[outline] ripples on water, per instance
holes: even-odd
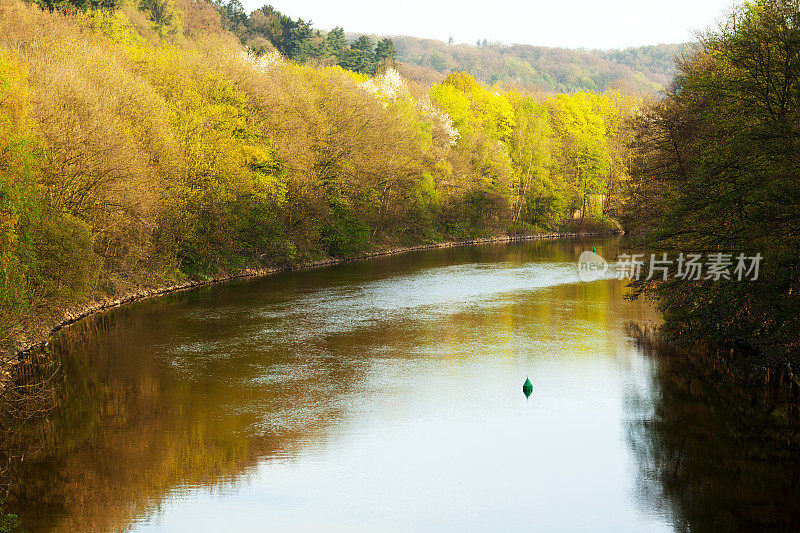
[[[66,378],[59,390],[62,405],[17,434],[19,448],[29,450],[9,471],[11,504],[32,531],[221,531],[271,528],[278,530],[509,530],[521,526],[538,530],[642,531],[643,530],[701,529],[718,519],[732,528],[762,524],[789,526],[799,510],[791,491],[798,488],[798,465],[780,449],[751,447],[749,457],[731,444],[741,437],[733,428],[739,419],[720,420],[723,409],[698,409],[697,405],[726,405],[729,390],[711,392],[676,377],[687,372],[649,352],[626,333],[626,323],[657,320],[646,304],[625,301],[623,284],[610,280],[579,284],[574,261],[583,250],[598,246],[598,253],[610,258],[615,253],[616,239],[498,245],[431,251],[237,282],[139,304],[95,320],[64,334],[56,349]],[[520,389],[527,375],[535,390],[528,401]],[[783,452],[783,461],[771,470],[769,459]],[[724,427],[729,431],[710,434],[697,428]],[[760,505],[756,513],[745,513],[741,506]]]

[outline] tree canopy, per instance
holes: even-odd
[[[302,63],[311,62],[322,65],[336,64],[346,69],[365,74],[373,74],[394,64],[396,53],[393,41],[387,38],[381,39],[376,45],[368,36],[362,36],[349,43],[342,28],[337,26],[331,31],[324,33],[314,28],[311,21],[304,21],[301,17],[296,20],[281,13],[271,6],[266,5],[247,15],[239,0],[214,0],[214,4],[222,16],[224,27],[236,34],[243,44],[259,55],[275,49],[288,59]]]
[[[797,352],[800,321],[798,239],[797,227],[800,222],[800,177],[797,165],[800,143],[800,3],[794,0],[759,0],[736,7],[718,28],[703,35],[696,50],[679,65],[679,74],[663,100],[653,104],[636,118],[635,156],[627,206],[628,224],[642,233],[641,245],[660,250],[764,256],[758,280],[746,283],[733,279],[691,281],[678,279],[642,287],[658,297],[671,332],[684,338],[737,343],[755,349],[777,352]]]

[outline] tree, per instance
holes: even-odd
[[[615,114],[615,110],[609,107],[611,103],[595,94],[579,93],[574,95],[558,95],[554,101],[554,121],[561,140],[562,154],[565,163],[572,167],[573,183],[578,196],[581,219],[585,217],[590,198],[603,192],[610,169],[611,159],[607,143],[609,133],[607,119]]]
[[[239,35],[247,23],[248,19],[247,13],[239,0],[230,0],[226,3],[223,3],[222,0],[213,0],[213,4],[220,13],[223,27]]]
[[[292,24],[289,36],[288,44],[286,47],[286,55],[291,59],[303,63],[311,57],[316,57],[319,53],[319,51],[312,41],[316,31],[313,30],[311,21],[305,21],[301,18]]]
[[[51,11],[55,11],[66,12],[72,10],[89,11],[93,10],[114,11],[120,6],[120,0],[35,0],[43,9],[47,9]]]
[[[552,164],[551,145],[552,132],[549,111],[545,105],[537,102],[532,98],[520,98],[515,96],[515,116],[516,124],[510,144],[512,160],[518,180],[514,209],[514,220],[527,222],[535,225],[548,226],[560,221],[564,214],[563,192],[557,190],[552,180],[550,169]]]
[[[297,49],[293,42],[297,25],[294,20],[276,10],[271,6],[265,5],[253,12],[248,20],[245,14],[247,34],[238,34],[241,41],[256,36],[264,38],[269,42],[283,55],[287,57],[292,57],[292,53]]]
[[[326,51],[331,54],[338,57],[342,50],[346,48],[348,44],[343,28],[337,26],[335,27],[325,35],[324,44]]]
[[[695,52],[679,64],[680,73],[664,99],[651,106],[635,120],[634,162],[626,206],[628,225],[641,232],[640,244],[653,250],[714,252],[763,257],[758,280],[749,282],[672,279],[662,283],[639,284],[639,289],[658,297],[666,322],[667,332],[679,339],[734,343],[777,355],[799,352],[796,333],[800,330],[800,261],[798,257],[800,214],[800,178],[796,169],[800,154],[800,75],[800,3],[795,0],[756,0],[734,9],[718,28],[703,35]]]
[[[140,0],[138,5],[139,9],[148,13],[148,18],[152,23],[154,28],[162,38],[169,33],[174,33],[178,29],[172,24],[175,20],[174,6],[170,0]],[[238,4],[238,0],[232,1]]]
[[[395,63],[396,49],[393,41],[388,38],[384,38],[377,43],[375,50],[375,61],[385,68],[390,65],[394,65]]]
[[[344,68],[357,72],[369,74],[374,73],[377,66],[375,55],[373,49],[373,43],[368,36],[361,36],[351,44],[348,51],[342,55],[339,64]]]

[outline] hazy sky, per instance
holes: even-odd
[[[668,2],[656,2],[649,0],[461,0],[287,0],[241,0],[247,10],[251,11],[265,4],[270,4],[280,11],[294,18],[311,19],[316,27],[323,29],[342,26],[348,31],[387,35],[398,34],[447,40],[451,36],[458,42],[474,43],[478,39],[551,46],[599,48],[617,48],[650,44],[684,42],[692,39],[692,30],[703,29],[715,22],[731,4],[731,0],[672,0]]]

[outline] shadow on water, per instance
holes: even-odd
[[[637,485],[640,500],[671,515],[676,529],[690,531],[755,531],[769,529],[788,531],[800,531],[800,397],[797,378],[787,366],[771,369],[706,349],[678,349],[642,332],[641,328],[630,326],[633,340],[653,363],[652,390],[645,396],[632,392],[626,400],[635,414],[626,427],[628,441],[635,454],[639,470]]]

